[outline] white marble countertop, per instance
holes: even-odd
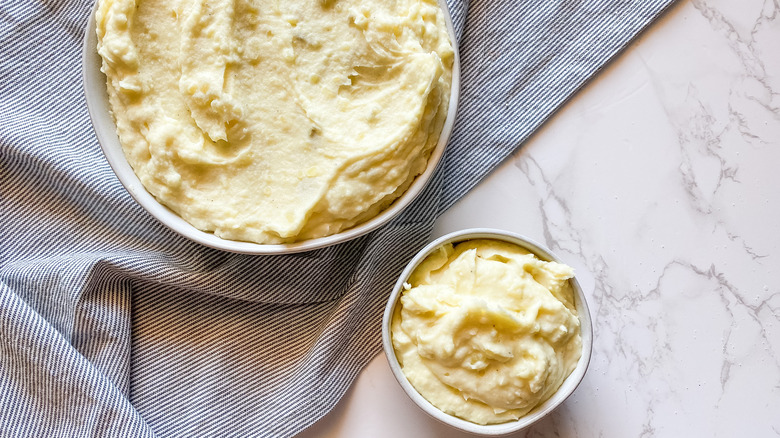
[[[518,232],[544,243],[575,268],[587,295],[594,322],[594,350],[589,370],[576,393],[549,417],[520,436],[780,436],[780,110],[780,4],[775,0],[682,0],[568,104],[514,156],[438,221],[435,236],[467,227],[494,227]],[[454,437],[462,435],[430,418],[408,400],[392,376],[383,354],[368,366],[334,411],[299,436],[304,437]]]

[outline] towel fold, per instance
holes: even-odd
[[[266,257],[231,254],[200,246],[169,231],[136,205],[113,174],[100,151],[88,117],[81,82],[81,41],[93,0],[2,0],[0,23],[0,203],[0,436],[161,436],[292,436],[326,414],[338,401],[365,364],[380,351],[380,317],[392,286],[406,262],[428,241],[434,220],[517,148],[572,95],[674,0],[449,1],[461,48],[462,92],[457,124],[448,149],[433,182],[405,213],[376,232],[342,245],[295,255]]]

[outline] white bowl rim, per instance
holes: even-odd
[[[126,160],[117,136],[115,124],[111,115],[107,97],[105,75],[100,71],[101,59],[97,52],[97,38],[95,28],[96,1],[88,20],[82,48],[82,82],[89,115],[100,146],[115,175],[136,202],[163,225],[180,235],[205,246],[234,253],[261,255],[289,254],[319,249],[352,240],[373,231],[386,224],[396,217],[418,197],[429,183],[438,168],[455,124],[460,93],[460,60],[457,40],[449,10],[444,0],[439,0],[454,53],[450,98],[447,115],[437,144],[432,151],[425,171],[417,176],[409,188],[387,208],[371,219],[333,235],[286,244],[264,244],[224,239],[196,228],[154,198],[144,187]]]
[[[392,316],[401,295],[404,284],[414,270],[425,258],[442,245],[477,239],[493,239],[516,244],[530,251],[545,261],[561,261],[561,259],[544,246],[522,235],[510,231],[488,228],[470,228],[449,233],[429,243],[411,259],[399,277],[389,298],[383,315],[382,328],[382,342],[384,351],[393,375],[408,396],[427,414],[440,422],[469,433],[490,436],[498,436],[520,431],[529,427],[553,411],[569,397],[579,385],[584,377],[591,359],[593,337],[591,317],[585,296],[576,276],[570,280],[580,321],[582,344],[582,353],[576,367],[564,381],[559,389],[547,400],[529,413],[517,420],[505,423],[485,425],[479,425],[445,413],[437,408],[420,395],[403,374],[392,344],[391,329]]]

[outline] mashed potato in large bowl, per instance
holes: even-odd
[[[262,243],[286,243],[332,235],[372,219],[405,192],[425,167],[442,131],[450,100],[454,53],[441,8],[435,0],[374,0],[273,1],[211,0],[100,0],[96,13],[97,44],[107,82],[108,98],[124,153],[135,174],[149,193],[192,225],[225,239]]]

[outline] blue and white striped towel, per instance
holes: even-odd
[[[0,166],[1,231],[0,284],[0,437],[63,436],[290,436],[310,425],[333,407],[365,364],[380,351],[380,318],[385,301],[402,266],[428,239],[434,220],[529,137],[556,109],[674,0],[555,0],[449,1],[462,50],[462,94],[458,122],[442,165],[433,183],[406,213],[378,231],[347,244],[303,254],[269,257],[235,255],[205,248],[173,234],[138,207],[115,178],[100,152],[87,115],[80,77],[80,47],[92,0],[0,0]]]

